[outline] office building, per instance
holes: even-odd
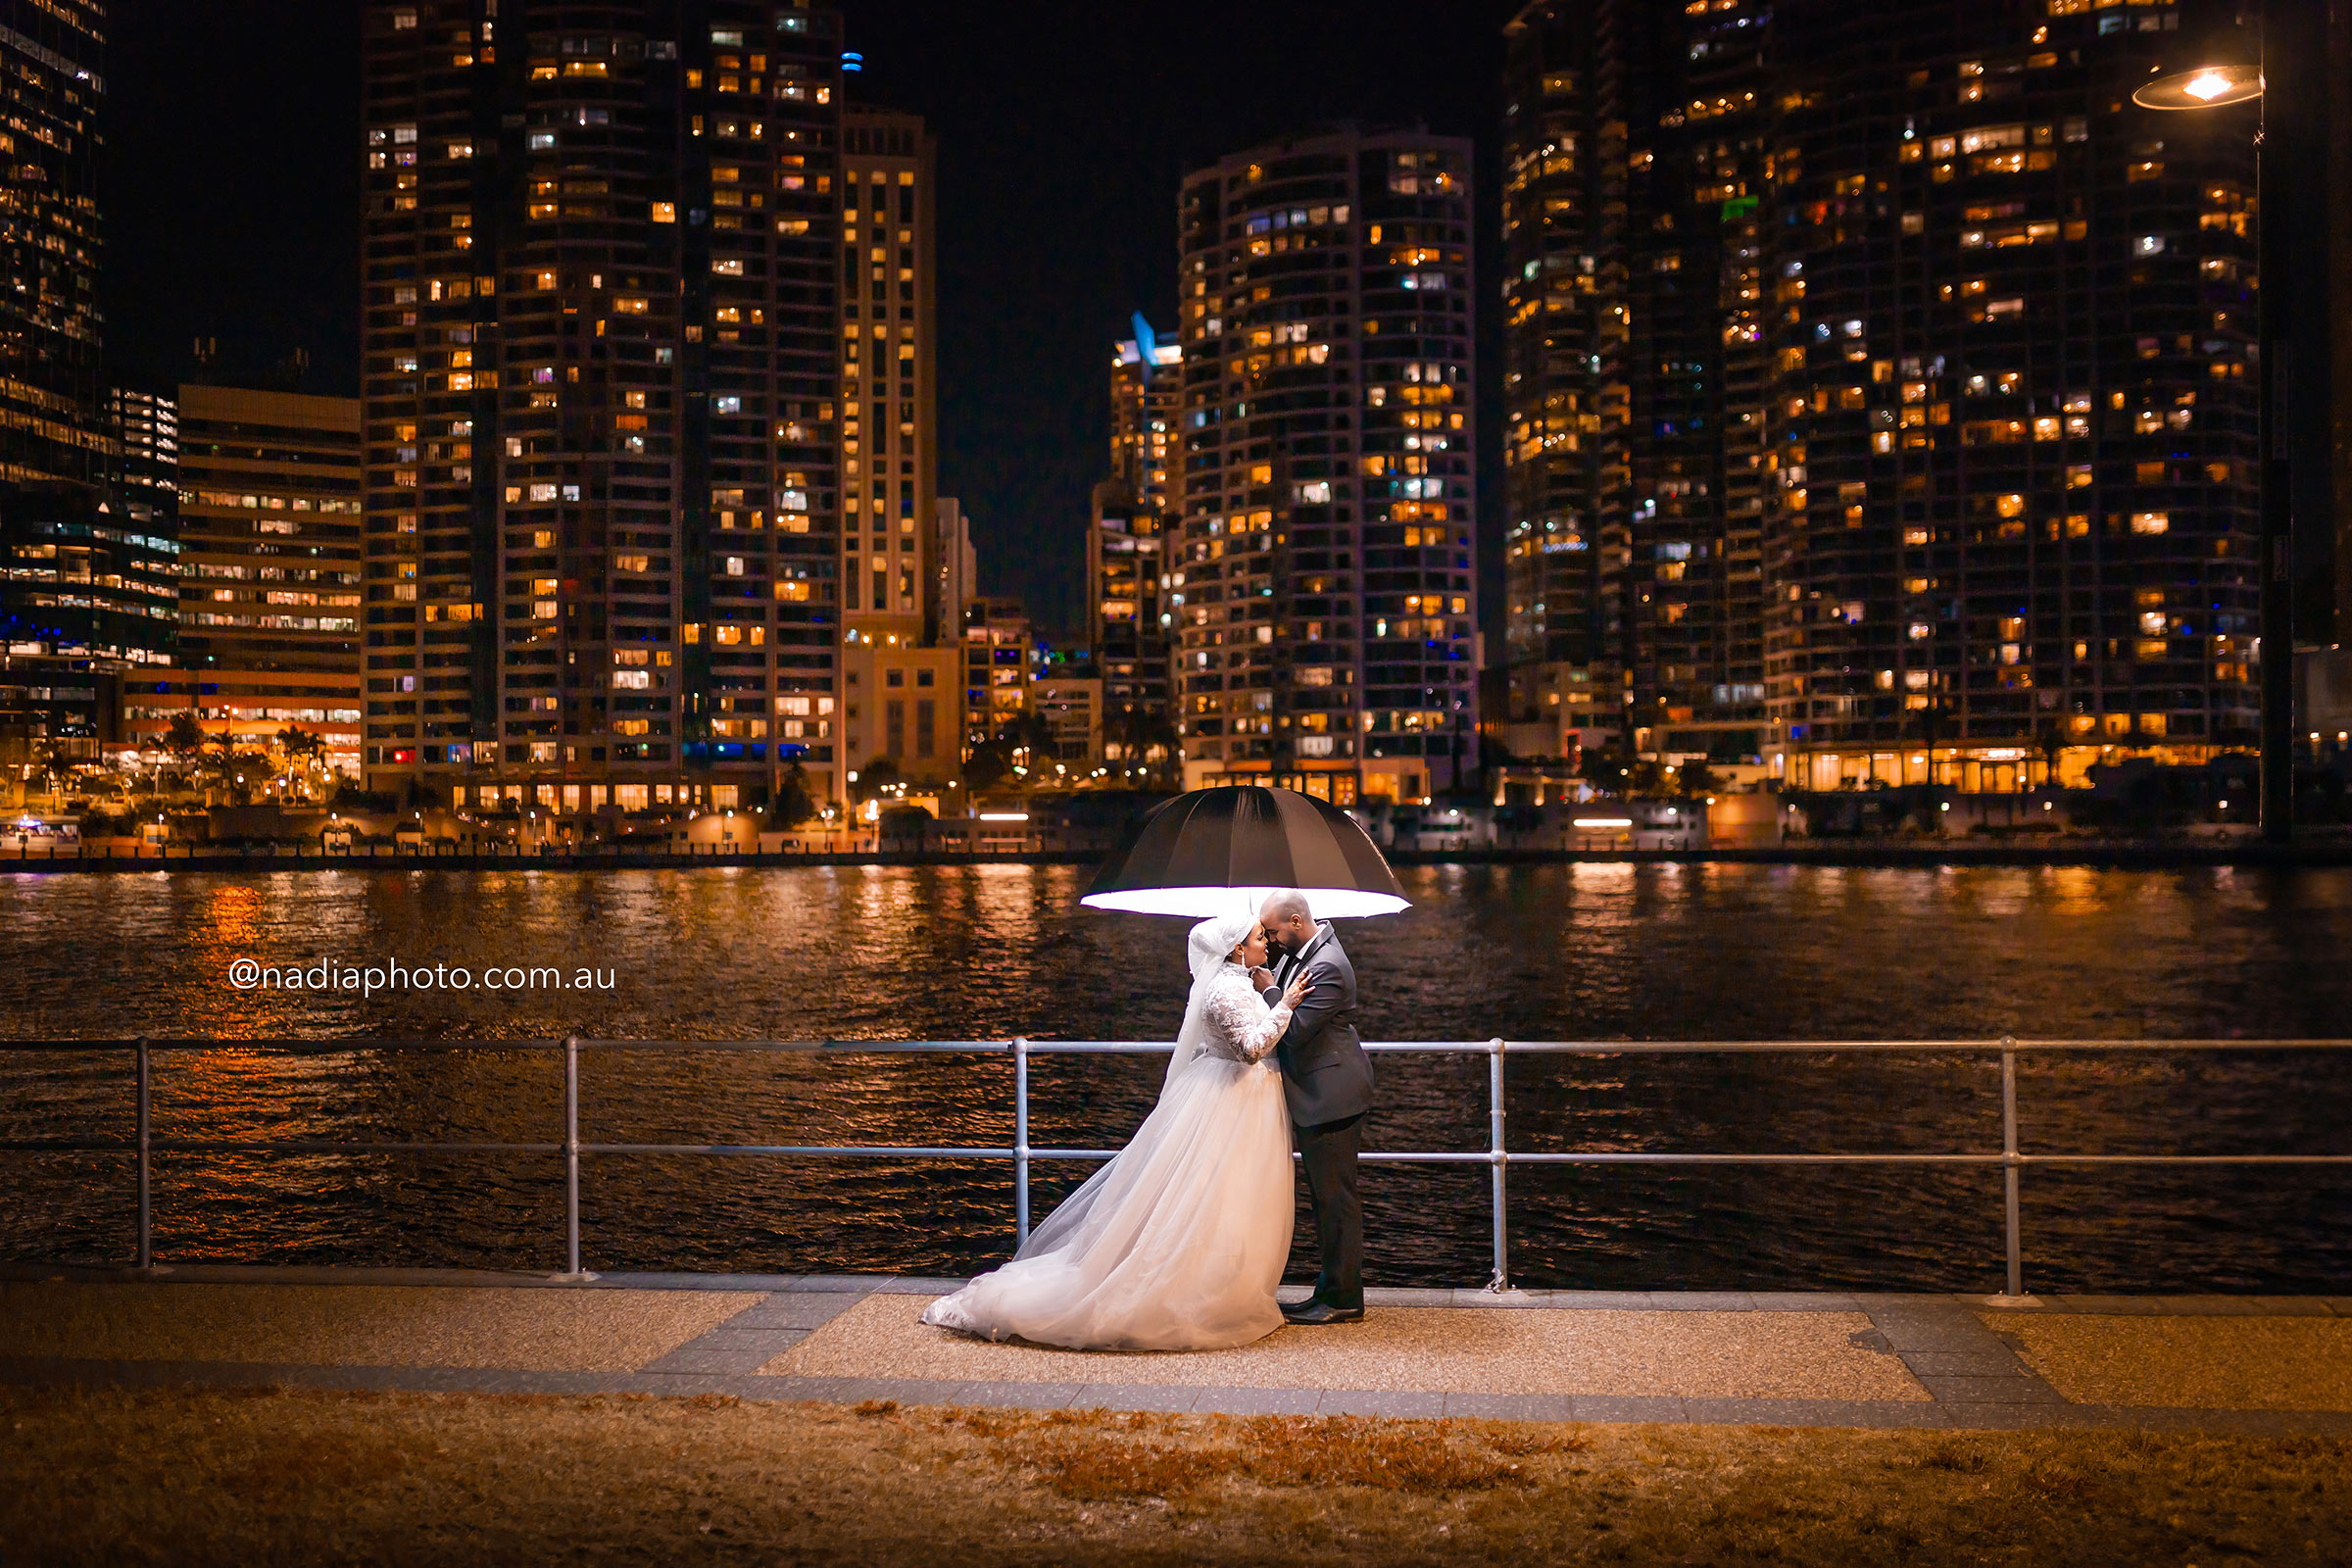
[[[1171,697],[1173,612],[1162,601],[1168,567],[1163,556],[1178,507],[1172,486],[1182,387],[1180,343],[1160,340],[1140,312],[1133,318],[1137,336],[1117,343],[1110,363],[1111,476],[1093,491],[1088,542],[1088,635],[1102,682],[1098,719],[1102,757],[1123,773],[1144,765],[1158,769],[1174,761],[1176,747]]]
[[[96,183],[104,99],[105,8],[94,0],[7,0],[0,8],[0,710],[20,732],[71,743],[83,756],[119,741],[124,675],[170,664],[175,608],[174,544],[153,488],[137,483],[119,501],[114,415],[103,373],[103,321],[98,301],[104,250]]]
[[[918,117],[858,106],[845,113],[842,197],[842,469],[844,488],[844,573],[857,589],[844,603],[845,619],[852,627],[929,640],[937,636],[926,592],[936,487],[934,238],[936,144]]]
[[[855,105],[844,112],[841,188],[841,427],[844,717],[841,757],[846,778],[886,757],[903,779],[939,786],[954,780],[961,760],[959,609],[940,600],[936,482],[935,265],[936,142],[917,116]]]
[[[146,745],[159,745],[174,717],[185,712],[239,751],[265,752],[285,730],[318,737],[326,766],[356,777],[361,773],[362,718],[361,597],[362,571],[361,405],[357,400],[183,384],[177,399],[177,473],[180,554],[179,665],[170,677],[141,683],[125,718]]]
[[[943,790],[956,780],[962,758],[962,710],[958,696],[963,657],[958,644],[930,645],[886,639],[853,641],[845,646],[844,734],[849,785],[886,760],[895,778]]]
[[[1524,13],[1507,27],[1501,206],[1505,423],[1502,435],[1506,632],[1502,706],[1486,719],[1517,756],[1556,759],[1607,742],[1626,725],[1627,618],[1619,597],[1630,553],[1628,220],[1622,9],[1595,5],[1566,25],[1548,24],[1558,8]]]
[[[2180,42],[2180,7],[2054,4],[1906,8],[1899,24],[1852,6],[1733,3],[1662,10],[1610,0],[1536,0],[1510,24],[1506,172],[1509,637],[1515,719],[1585,688],[1595,730],[1661,760],[1748,761],[1797,787],[1937,781],[1972,789],[2013,789],[2131,749],[2184,761],[2250,740],[2257,720],[2253,109],[2167,118],[2133,108],[2129,93]]]
[[[1178,661],[1176,700],[1186,783],[1280,781],[1345,804],[1368,795],[1411,801],[1475,780],[1479,760],[1475,679],[1473,220],[1470,144],[1415,131],[1341,131],[1266,144],[1186,178],[1180,195],[1181,513],[1168,580]]]
[[[1055,650],[1040,645],[1033,650],[1027,700],[1037,751],[1028,764],[1040,784],[1071,783],[1090,776],[1105,758],[1104,681],[1092,656],[1086,650]]]
[[[1140,312],[1132,318],[1138,336],[1116,343],[1111,366],[1111,474],[1135,501],[1161,512],[1173,512],[1175,497],[1169,483],[1176,450],[1175,432],[1182,391],[1182,344],[1159,339]]]
[[[172,397],[130,387],[111,387],[102,405],[110,448],[108,500],[124,525],[167,534],[175,526],[181,464],[180,408]]]
[[[1152,504],[1137,501],[1124,479],[1109,479],[1095,486],[1087,544],[1089,638],[1101,688],[1097,720],[1101,756],[1122,773],[1141,765],[1158,769],[1173,760],[1176,747],[1171,699],[1173,610],[1165,600],[1167,565],[1162,556],[1172,537],[1170,515]]]
[[[366,770],[371,785],[526,799],[559,810],[754,805],[798,760],[822,790],[836,777],[840,622],[840,25],[831,6],[728,0],[539,3],[501,19],[488,0],[370,0],[365,35]]]
[[[974,596],[965,605],[962,685],[965,753],[996,740],[1015,737],[1028,710],[1028,685],[1036,637],[1019,600]]]
[[[960,630],[964,609],[978,593],[977,556],[968,515],[963,513],[956,497],[941,497],[935,504],[933,517],[933,575],[936,602],[948,626]]]

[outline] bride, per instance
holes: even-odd
[[[1280,1074],[1268,1059],[1306,987],[1302,978],[1271,1009],[1252,988],[1248,972],[1266,961],[1266,935],[1252,915],[1236,914],[1203,921],[1189,934],[1188,955],[1193,980],[1187,1011],[1158,1102],[1127,1146],[1039,1225],[1011,1262],[927,1307],[921,1321],[977,1336],[1081,1348],[1177,1350],[1227,1348],[1254,1342],[1282,1324],[1275,1293],[1290,1252],[1295,1205],[1290,1125]]]

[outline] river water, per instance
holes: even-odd
[[[0,876],[0,1029],[8,1039],[155,1036],[530,1039],[1166,1039],[1183,1007],[1182,922],[1081,909],[1082,868],[991,867]],[[1409,868],[1411,911],[1341,928],[1361,978],[1366,1038],[1569,1040],[2334,1037],[2352,1034],[2352,871],[1857,868],[1666,864]],[[1513,1280],[1573,1288],[1997,1290],[2001,1278],[2000,1174],[1986,1167],[1516,1167],[1509,1174]],[[968,1274],[1010,1250],[1009,1164],[599,1155],[585,1161],[582,1240],[588,1268]],[[1507,1108],[1513,1149],[1795,1152],[1998,1150],[1999,1075],[1990,1057],[1608,1055],[1511,1059]],[[156,1160],[158,1260],[561,1267],[563,1185],[552,1155],[162,1155]],[[2342,1291],[2352,1269],[2352,1167],[2028,1169],[2023,1230],[2029,1289]],[[589,1053],[583,1070],[582,1136],[591,1142],[1008,1145],[1012,1066],[1004,1056]],[[239,1049],[157,1056],[158,1138],[551,1141],[561,1138],[561,1071],[550,1054],[355,1049],[312,1057]],[[2352,1152],[2352,1051],[2026,1057],[2019,1074],[2026,1152]],[[1368,1274],[1374,1284],[1481,1284],[1492,1251],[1486,1166],[1367,1168]],[[134,1194],[124,1155],[0,1152],[0,1257],[126,1261]],[[0,1139],[127,1136],[133,1121],[126,1056],[0,1055]],[[1133,1131],[1157,1088],[1157,1057],[1037,1057],[1032,1070],[1034,1145],[1111,1148]],[[1370,1148],[1479,1150],[1487,1139],[1486,1057],[1384,1057]],[[239,991],[229,977],[239,957],[271,964],[541,966],[591,971],[590,990]],[[1094,1167],[1040,1160],[1037,1213]]]

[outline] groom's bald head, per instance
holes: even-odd
[[[1297,953],[1314,936],[1314,922],[1307,899],[1298,890],[1278,890],[1270,895],[1261,906],[1260,919],[1270,937],[1288,951]]]

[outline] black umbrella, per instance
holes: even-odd
[[[1319,917],[1353,917],[1397,912],[1410,905],[1378,849],[1352,818],[1328,803],[1284,787],[1228,786],[1191,791],[1164,804],[1125,834],[1080,902],[1095,908],[1201,917],[1256,908],[1267,892],[1296,888]]]

